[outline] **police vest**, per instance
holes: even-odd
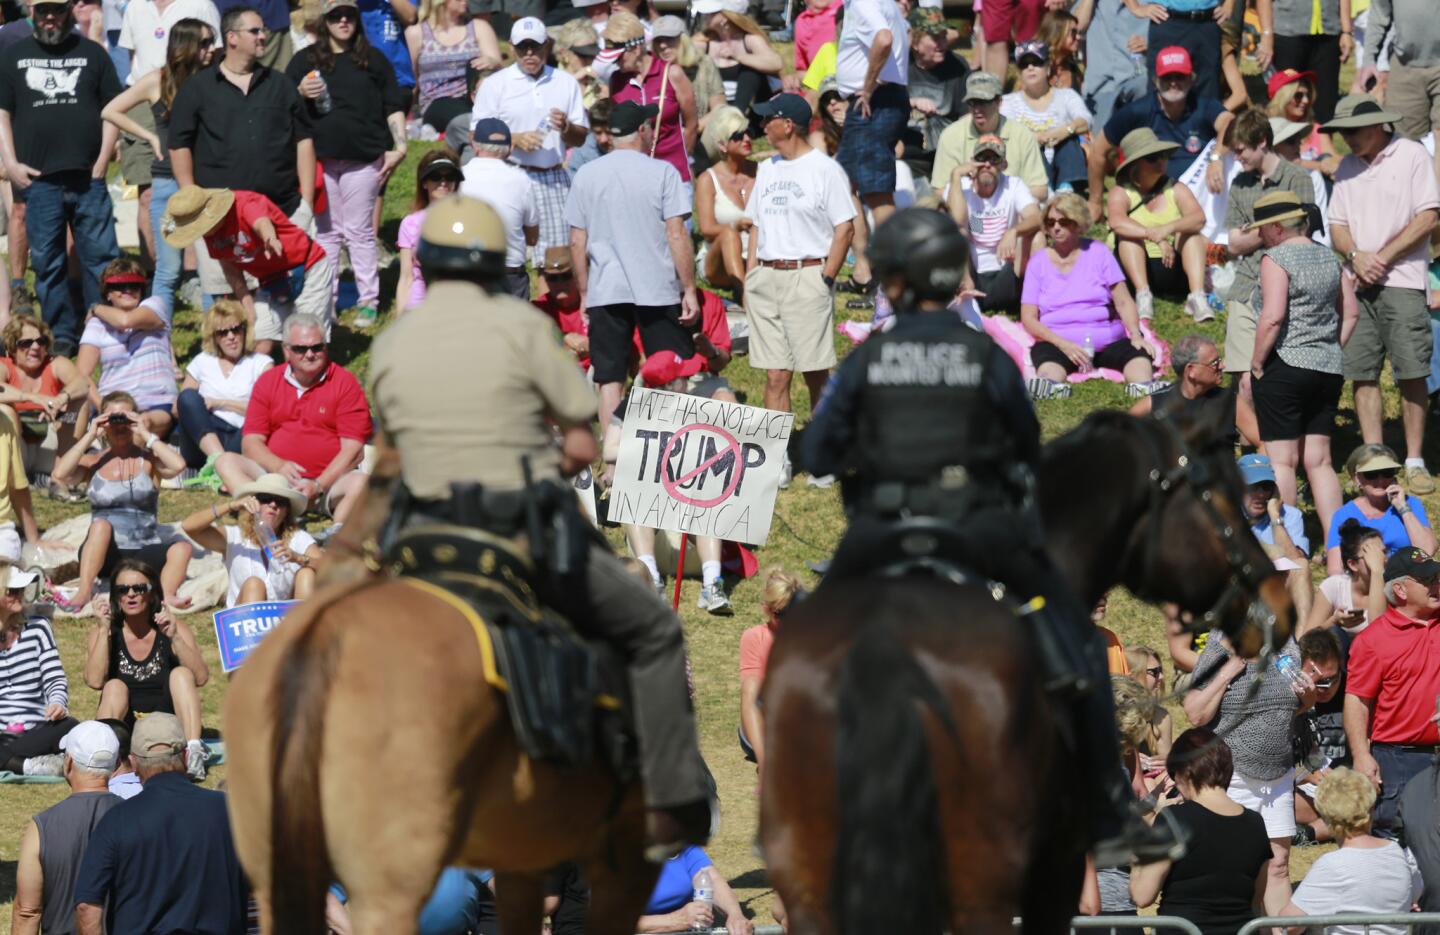
[[[858,405],[856,470],[863,485],[887,481],[922,482],[938,479],[946,468],[963,466],[974,480],[989,484],[1007,477],[1014,460],[1014,449],[1004,422],[985,391],[989,363],[994,346],[991,340],[956,320],[953,328],[921,334],[903,327],[871,337],[854,352],[862,357],[863,386]]]

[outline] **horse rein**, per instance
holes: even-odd
[[[1153,412],[1152,421],[1160,427],[1178,454],[1168,469],[1162,468],[1169,461],[1151,433],[1142,431],[1141,435],[1159,467],[1152,467],[1147,474],[1149,489],[1145,564],[1147,575],[1158,555],[1163,535],[1161,518],[1166,499],[1181,486],[1191,486],[1203,511],[1219,532],[1230,574],[1224,590],[1200,619],[1212,628],[1217,624],[1225,607],[1237,599],[1247,599],[1250,622],[1260,629],[1264,637],[1264,654],[1268,654],[1276,620],[1274,613],[1255,600],[1267,571],[1258,570],[1242,551],[1235,527],[1223,518],[1215,504],[1210,469],[1199,459],[1174,424],[1166,411]]]

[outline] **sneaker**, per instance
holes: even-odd
[[[378,311],[374,306],[366,305],[358,306],[353,320],[353,324],[358,327],[366,327],[373,326],[376,322],[378,318]]]
[[[1064,399],[1072,396],[1073,388],[1067,383],[1059,383],[1040,377],[1034,377],[1029,380],[1027,384],[1032,400]]]
[[[176,292],[177,303],[198,311],[203,305],[203,291],[198,277],[191,277],[182,282]]]
[[[781,476],[779,483],[779,489],[783,490],[789,488],[793,475],[793,468],[788,453],[784,457]]]
[[[22,772],[24,776],[47,777],[58,777],[63,776],[64,754],[53,754],[27,758],[23,761]]]
[[[1184,309],[1198,324],[1215,319],[1215,314],[1210,305],[1207,296],[1201,292],[1190,293],[1185,302]]]
[[[846,309],[855,311],[866,310],[873,310],[875,307],[875,300],[867,295],[847,300],[845,304]]]
[[[820,477],[810,476],[807,480],[808,486],[819,489],[828,489],[834,486],[835,480],[834,475],[825,475]]]
[[[708,611],[712,615],[728,616],[733,614],[733,608],[730,600],[726,594],[723,582],[717,579],[712,585],[702,586],[697,603],[697,608]]]
[[[194,782],[203,782],[207,774],[207,761],[211,751],[202,740],[196,739],[188,741],[186,751],[186,772]]]
[[[1415,465],[1408,465],[1403,468],[1401,477],[1409,493],[1424,496],[1435,492],[1436,485],[1434,480],[1427,468]]]
[[[658,596],[663,600],[667,598],[666,589],[666,584],[663,578],[652,578],[652,584],[655,589]]]
[[[1154,304],[1153,293],[1149,290],[1136,291],[1135,298],[1139,318],[1147,320],[1152,319],[1154,314]]]
[[[1144,383],[1128,383],[1126,387],[1126,394],[1128,398],[1137,399],[1149,396],[1171,385],[1169,381],[1159,380],[1154,380]]]
[[[1312,846],[1318,844],[1316,832],[1313,826],[1306,824],[1297,824],[1297,829],[1292,836],[1292,846],[1297,847],[1301,847]]]

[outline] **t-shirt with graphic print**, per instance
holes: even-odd
[[[1026,208],[1037,204],[1027,185],[1017,178],[1002,173],[995,189],[989,197],[982,197],[974,190],[972,179],[962,178],[962,192],[966,202],[968,215],[968,232],[971,239],[978,273],[991,273],[1000,270],[1003,265],[997,257],[996,251],[1006,232],[1018,224],[1021,214]]]
[[[122,90],[114,65],[103,47],[91,40],[71,34],[55,46],[42,45],[33,35],[0,52],[0,108],[10,113],[17,160],[47,176],[66,171],[90,171],[100,153],[102,138],[101,109]]]

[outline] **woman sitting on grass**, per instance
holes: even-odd
[[[180,609],[189,605],[191,599],[178,597],[178,589],[184,580],[193,548],[187,540],[164,542],[159,535],[157,514],[159,495],[157,478],[174,477],[186,468],[179,451],[162,441],[147,428],[138,413],[135,401],[128,393],[116,392],[103,397],[99,414],[79,441],[54,465],[55,480],[67,485],[87,482],[92,521],[80,549],[79,589],[70,601],[61,603],[62,608],[75,612],[90,602],[98,578],[109,573],[124,559],[138,559],[160,568],[165,602]],[[91,447],[103,432],[108,447],[92,453]]]
[[[314,591],[316,571],[314,566],[323,553],[309,533],[298,528],[298,519],[306,507],[306,497],[290,486],[282,474],[268,473],[236,491],[236,498],[224,504],[199,509],[182,520],[181,529],[205,549],[222,553],[229,578],[226,607],[266,600],[304,599]],[[230,526],[219,522],[222,516],[238,516],[238,523]]]
[[[177,395],[171,339],[171,303],[159,296],[144,298],[147,278],[144,268],[134,259],[122,257],[108,264],[101,277],[102,302],[92,308],[81,337],[75,363],[79,373],[89,375],[100,365],[100,376],[91,391],[91,402],[99,406],[102,396],[123,391],[134,401],[148,431],[166,438],[174,425],[173,411]]]
[[[156,712],[172,713],[180,720],[187,739],[187,771],[196,782],[205,779],[208,751],[201,740],[201,706],[198,689],[208,681],[209,673],[190,625],[173,617],[161,600],[159,577],[146,562],[127,559],[116,564],[109,598],[89,636],[84,678],[87,685],[101,693],[96,719],[115,718],[132,727],[137,717]]]
[[[52,356],[53,334],[44,322],[27,314],[14,314],[3,329],[3,340],[6,357],[0,358],[0,402],[14,410],[18,420],[28,468],[33,452],[46,438],[52,426],[56,433],[56,457],[61,456],[75,444],[78,425],[83,432],[83,413],[87,405],[90,380],[68,358]],[[63,498],[66,492],[51,488]]]
[[[0,733],[0,770],[26,775],[60,775],[64,759],[58,756],[61,739],[78,723],[69,713],[68,682],[49,620],[39,616],[27,617],[24,612],[26,587],[36,580],[36,573],[22,570],[7,561],[0,561],[0,578],[6,585],[0,592],[0,724],[6,729]]]
[[[271,358],[254,352],[254,316],[240,301],[219,298],[204,317],[202,324],[202,351],[187,366],[177,405],[181,430],[179,441],[181,451],[189,467],[200,469],[198,482],[218,487],[219,479],[213,464],[223,452],[241,453],[241,432],[250,395],[258,378],[274,364]]]

